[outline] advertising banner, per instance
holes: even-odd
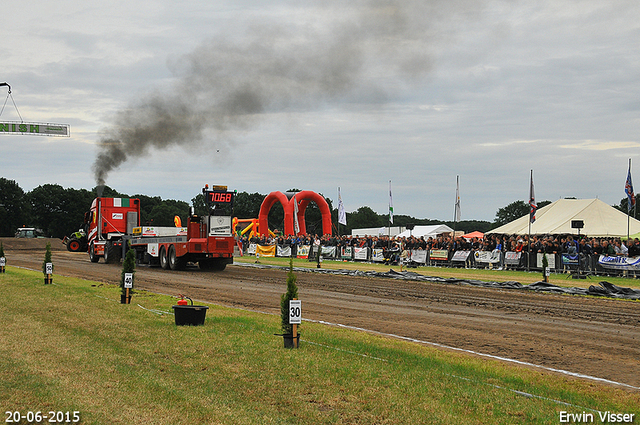
[[[0,121],[0,134],[21,135],[57,136],[58,137],[70,137],[70,126],[66,124],[38,123],[4,121]]]
[[[298,246],[297,251],[297,258],[304,258],[304,259],[308,258],[310,250],[310,245],[301,245],[303,246]]]
[[[276,251],[276,246],[274,245],[267,246],[257,245],[256,252],[261,257],[275,257]]]
[[[338,247],[332,246],[322,246],[321,249],[321,256],[325,258],[335,258],[336,256],[336,248]]]
[[[556,267],[555,261],[556,259],[554,254],[547,254],[548,266],[551,269],[555,269]],[[542,265],[543,253],[537,253],[537,267],[542,268]]]
[[[366,247],[354,247],[354,260],[362,260],[366,261],[368,258],[368,248]]]
[[[470,251],[456,251],[452,257],[451,261],[464,262],[466,262],[470,254]]]
[[[276,256],[279,257],[290,257],[291,255],[291,246],[277,245]]]
[[[579,258],[578,254],[568,254],[564,253],[561,257],[561,261],[563,265],[578,265],[579,263]]]
[[[427,255],[428,251],[424,250],[412,250],[410,256],[410,260],[414,262],[419,263],[425,264],[427,260]]]
[[[606,256],[600,255],[598,262],[602,267],[610,269],[625,270],[640,270],[640,257],[633,257],[611,256]]]
[[[377,262],[383,262],[384,260],[384,250],[380,248],[376,248],[372,249],[372,261]]]
[[[345,247],[342,247],[341,257],[344,259],[352,259],[353,255],[353,247],[349,246]]]
[[[475,261],[478,263],[488,263],[495,264],[500,262],[501,252],[497,250],[492,251],[479,251],[475,252]]]
[[[430,259],[432,260],[443,261],[447,261],[448,259],[448,250],[431,250],[430,253]]]
[[[516,266],[520,264],[520,262],[522,254],[521,252],[515,252],[511,251],[505,253],[505,264],[508,265],[516,265]]]

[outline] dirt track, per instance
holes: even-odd
[[[640,302],[480,288],[464,286],[373,278],[337,276],[309,272],[297,274],[300,298],[304,300],[304,318],[358,327],[503,357],[611,380],[640,388]],[[194,299],[278,314],[280,294],[285,291],[286,274],[283,270],[261,269],[234,265],[219,273],[203,272],[197,269],[176,272],[144,267],[137,268],[136,288],[173,295],[184,292]],[[56,274],[116,283],[121,269],[119,265],[91,264],[87,254],[67,252],[58,240],[52,240]],[[2,238],[9,265],[40,269],[43,256],[43,241],[19,242]]]

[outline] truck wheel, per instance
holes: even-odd
[[[90,260],[92,263],[96,263],[99,261],[99,257],[95,254],[95,246],[93,242],[90,244],[89,253]]]
[[[217,260],[213,262],[213,267],[211,268],[215,271],[221,271],[225,270],[227,263],[222,259],[217,259]]]
[[[223,261],[225,260],[212,258],[208,258],[199,261],[199,265],[201,270],[210,271],[223,271],[226,267],[226,262]]]
[[[107,264],[116,263],[117,261],[117,256],[116,252],[117,248],[113,246],[114,245],[110,242],[106,242],[104,250],[104,262]]]
[[[175,246],[171,245],[169,249],[168,258],[169,265],[172,270],[184,270],[186,266],[186,260],[182,257],[177,257],[176,252]]]
[[[160,255],[159,253],[160,260],[160,264],[161,268],[165,270],[169,269],[169,264],[166,250],[164,246],[162,246],[160,250]]]

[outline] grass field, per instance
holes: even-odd
[[[510,281],[516,281],[526,285],[542,280],[542,273],[510,270],[473,269],[438,267],[403,268],[404,271],[409,271],[429,276],[435,276],[445,278],[470,279],[501,282]],[[560,273],[552,273],[549,278],[549,282],[558,286],[586,288],[601,281],[606,281],[619,286],[640,289],[640,279],[608,276],[590,276],[585,279],[573,279],[570,274]],[[378,263],[350,262],[330,260],[323,260],[320,268],[331,269],[339,269],[386,272],[390,269],[400,272],[400,266],[389,266]],[[258,261],[262,264],[276,265],[286,267],[289,263],[289,258],[271,257],[261,257]],[[316,263],[303,259],[294,259],[294,267],[316,268]],[[234,263],[253,263],[257,260],[252,256],[234,257]]]
[[[0,314],[0,399],[5,421],[14,417],[10,412],[41,412],[46,415],[56,412],[78,412],[82,424],[417,424],[559,424],[560,412],[592,413],[597,421],[599,411],[639,415],[640,393],[570,378],[372,335],[308,322],[303,323],[301,347],[296,350],[284,349],[282,339],[273,335],[279,332],[279,317],[210,305],[204,327],[176,327],[171,313],[175,298],[142,292],[134,295],[132,305],[119,304],[119,288],[90,281],[54,276],[54,285],[44,285],[41,273],[7,267],[7,273],[0,274],[0,286],[3,290]]]

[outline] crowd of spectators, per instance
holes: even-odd
[[[339,236],[329,235],[320,236],[316,235],[310,235],[269,237],[265,236],[249,238],[245,236],[242,240],[245,248],[250,244],[291,246],[314,245],[344,247],[348,246],[378,248],[386,250],[448,250],[451,254],[456,251],[480,251],[523,252],[557,254],[575,254],[616,256],[640,256],[640,240],[631,238],[625,241],[620,238],[609,237],[605,238],[595,238],[586,236],[564,235],[532,235],[530,240],[528,235],[500,235],[490,234],[480,238],[474,238],[468,239],[458,236],[454,238],[450,236],[442,235],[435,237],[390,237],[386,235],[376,236],[369,235],[362,237],[346,235]]]

